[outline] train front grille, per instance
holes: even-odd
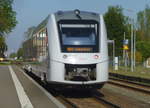
[[[65,80],[74,81],[89,81],[96,80],[96,64],[84,65],[83,64],[81,65],[65,64]]]

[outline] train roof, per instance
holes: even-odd
[[[100,15],[98,13],[94,12],[82,11],[81,11],[77,9],[69,11],[64,11],[58,10],[60,11],[55,12],[55,14],[61,15],[65,14],[63,15],[68,14],[73,14],[77,12],[80,12],[82,14],[87,14],[96,15]]]
[[[86,19],[93,19],[99,21],[99,14],[94,12],[81,11],[77,9],[76,10],[68,11],[58,11],[54,13],[56,20],[57,21],[58,21],[62,19],[70,19],[75,18],[76,12],[77,11],[80,13],[81,17],[81,18]],[[33,33],[34,34],[38,32],[43,28],[45,28],[47,23],[48,23],[48,18],[49,20],[50,15],[48,15],[35,29]]]
[[[81,19],[85,19],[86,21],[86,19],[90,20],[90,19],[99,21],[99,16],[100,14],[94,12],[82,11],[81,11],[77,9],[76,10],[70,11],[59,11],[53,14],[55,14],[56,21],[62,20],[65,19],[63,20],[68,19],[78,19],[80,18],[75,16],[80,16]]]

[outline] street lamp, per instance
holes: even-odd
[[[132,19],[131,22],[131,69],[132,73],[134,69],[135,68],[136,56],[135,53],[136,55],[136,30],[134,33],[134,28],[135,30],[134,25],[134,19]],[[130,9],[125,9],[124,7],[125,10],[131,13],[135,13],[136,12]]]
[[[133,48],[134,43],[133,45],[134,40],[132,39],[134,39],[133,36],[134,36],[133,32],[134,26],[133,27],[134,21],[133,19],[133,24],[131,26],[131,70],[133,73],[134,67],[134,54],[133,56],[134,52],[134,48],[133,50],[134,46]]]

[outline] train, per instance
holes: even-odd
[[[108,53],[107,36],[107,32],[103,15],[93,12],[81,11],[77,9],[76,10],[64,11],[59,11],[49,15],[38,26],[34,28],[30,34],[29,38],[24,41],[22,46],[24,54],[23,57],[25,61],[24,69],[33,74],[41,79],[41,81],[47,82],[48,85],[52,85],[56,87],[77,87],[96,88],[101,88],[108,80]]]

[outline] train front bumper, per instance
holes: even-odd
[[[52,81],[54,82],[48,82],[49,85],[54,87],[55,88],[72,88],[79,89],[90,88],[88,89],[96,88],[97,89],[103,87],[103,85],[107,82],[98,82],[94,81],[82,82],[74,82],[68,81],[62,82],[58,82]]]

